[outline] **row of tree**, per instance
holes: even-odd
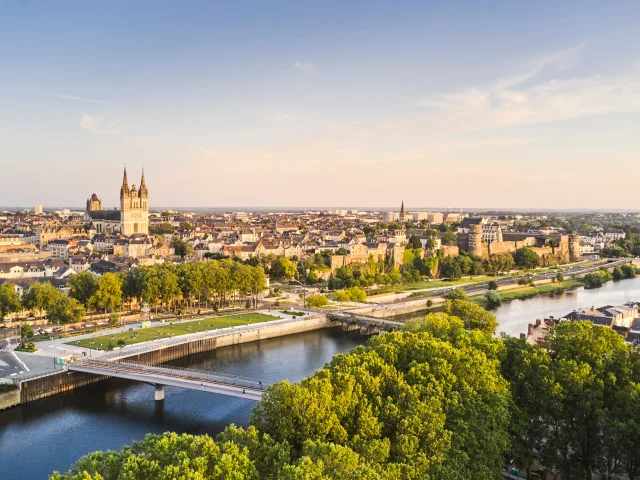
[[[266,278],[262,267],[255,267],[226,259],[201,262],[187,262],[177,265],[169,263],[135,267],[119,275],[108,273],[98,278],[87,272],[75,275],[69,278],[70,295],[89,308],[109,309],[114,310],[122,306],[123,302],[128,299],[136,299],[138,303],[145,302],[156,308],[163,306],[170,310],[179,305],[184,305],[188,311],[195,303],[208,307],[212,301],[219,308],[229,300],[236,301],[250,293],[257,295],[266,288]]]
[[[84,306],[74,298],[68,296],[48,282],[34,283],[28,291],[21,297],[16,291],[13,284],[7,283],[0,285],[0,319],[4,319],[7,315],[24,311],[28,311],[41,316],[46,312],[51,323],[59,324],[69,324],[81,321],[86,312]]]

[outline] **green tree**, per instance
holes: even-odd
[[[21,333],[21,338],[28,338],[33,337],[34,332],[32,326],[26,323],[22,325],[20,333]]]
[[[312,294],[306,298],[306,303],[309,308],[317,308],[325,306],[330,304],[325,295],[319,294]]]
[[[479,330],[487,334],[492,335],[495,331],[498,325],[495,315],[476,304],[462,299],[452,299],[445,302],[443,310],[447,313],[460,319],[463,323],[466,329],[471,330]]]
[[[560,283],[564,282],[564,276],[562,272],[558,272],[558,273],[555,278],[558,283]]]
[[[122,280],[118,275],[111,273],[106,273],[98,279],[96,290],[89,300],[90,305],[107,312],[107,309],[114,311],[122,305],[123,294],[122,289]]]
[[[420,249],[423,247],[422,246],[420,238],[415,235],[412,235],[409,239],[407,245],[404,247],[407,249]]]
[[[47,310],[49,320],[53,323],[63,325],[80,322],[83,318],[86,312],[84,307],[75,299],[67,296],[63,294],[59,294],[52,302],[49,306]]]
[[[15,289],[14,285],[10,283],[4,283],[0,285],[0,320],[4,320],[7,315],[20,311],[22,307],[20,299],[20,296]]]
[[[270,271],[271,276],[275,279],[295,278],[298,272],[296,264],[289,259],[283,256],[279,256],[272,265]]]
[[[443,259],[440,263],[440,276],[443,278],[454,281],[459,280],[462,276],[462,271],[459,263],[454,258],[449,256]]]
[[[70,276],[67,282],[67,286],[69,287],[69,296],[77,300],[86,307],[90,306],[90,298],[95,294],[98,284],[95,276],[89,271],[78,273]]]
[[[494,290],[490,290],[485,293],[485,299],[487,303],[487,308],[490,309],[495,309],[501,305],[502,304],[502,300],[499,294]]]
[[[23,294],[22,303],[24,308],[32,312],[38,311],[41,319],[42,317],[43,311],[46,310],[56,296],[60,294],[59,290],[48,282],[36,282],[31,286],[27,292]]]
[[[183,259],[193,254],[193,245],[190,243],[185,241],[178,237],[173,237],[171,243],[172,248],[174,248],[175,254],[179,256]]]
[[[531,247],[523,247],[523,248],[517,249],[514,255],[515,264],[520,268],[525,269],[532,269],[537,268],[540,264],[540,258]]]

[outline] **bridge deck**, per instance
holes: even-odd
[[[190,369],[159,365],[147,365],[131,362],[109,362],[97,360],[78,359],[67,364],[68,370],[129,379],[157,385],[168,386],[205,391],[225,395],[254,400],[260,400],[268,384],[253,379]]]

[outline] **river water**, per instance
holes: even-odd
[[[79,457],[96,450],[119,449],[135,440],[142,440],[146,433],[161,433],[167,431],[215,435],[231,423],[247,425],[254,401],[204,392],[166,387],[164,402],[154,402],[154,387],[117,378],[106,381],[0,412],[0,476],[3,480],[24,479],[44,479],[55,470],[66,471]],[[354,347],[365,343],[367,338],[356,332],[346,333],[334,328],[293,335],[228,347],[171,362],[176,365],[251,377],[268,382],[286,379],[295,382],[317,371],[336,354],[350,351]]]
[[[498,333],[503,332],[516,337],[521,333],[526,333],[528,324],[535,323],[536,319],[544,319],[552,315],[557,318],[564,316],[575,309],[594,306],[621,305],[631,300],[640,301],[640,277],[633,279],[629,279],[616,282],[610,281],[600,288],[592,289],[579,288],[554,294],[544,295],[528,299],[509,301],[494,311],[499,324]],[[424,311],[393,317],[403,321],[424,316],[428,312]]]

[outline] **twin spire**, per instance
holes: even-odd
[[[124,170],[123,181],[120,194],[120,198],[128,197],[133,194],[134,194],[143,198],[148,197],[148,192],[144,172],[144,168],[142,169],[142,173],[139,192],[138,192],[134,183],[130,189],[128,181],[126,167],[125,165]]]

